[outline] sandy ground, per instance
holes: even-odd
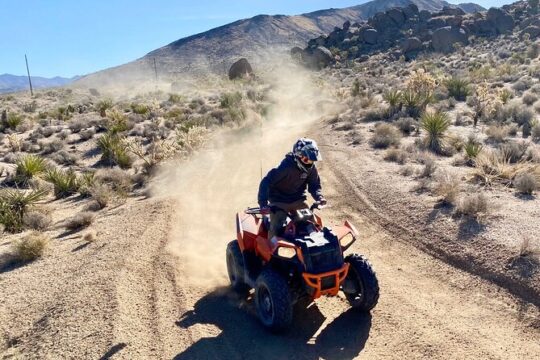
[[[257,130],[222,134],[191,161],[167,165],[154,182],[153,199],[131,198],[124,204],[100,213],[92,228],[98,232],[97,241],[87,244],[81,241],[80,234],[58,234],[48,255],[34,263],[0,272],[0,353],[4,359],[308,359],[466,359],[533,359],[540,354],[540,328],[538,308],[517,298],[508,291],[479,276],[458,269],[424,252],[406,232],[392,227],[392,214],[368,199],[373,195],[351,180],[362,178],[346,160],[351,158],[350,151],[320,140],[327,158],[321,165],[323,185],[331,206],[321,214],[329,224],[349,219],[360,229],[360,239],[349,251],[367,254],[377,272],[381,289],[379,304],[370,314],[354,313],[342,297],[324,299],[306,308],[297,309],[292,329],[284,335],[270,335],[256,320],[252,299],[240,299],[227,288],[225,265],[225,246],[235,235],[234,213],[254,203],[261,174],[277,163],[303,129],[313,125],[314,137],[325,139],[323,124],[312,124],[304,119],[313,118],[307,111],[314,104],[298,100],[298,91],[303,88],[300,84],[279,107],[284,122],[275,122]],[[72,213],[84,205],[69,200],[64,204]],[[13,241],[8,237],[0,240],[0,249]],[[372,186],[383,193],[389,189]]]

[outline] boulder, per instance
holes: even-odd
[[[419,15],[420,21],[425,22],[426,22],[430,19],[432,15],[429,11],[425,10],[421,10],[419,13]]]
[[[531,40],[534,39],[536,39],[540,34],[540,26],[530,25],[521,32],[521,36],[526,35],[524,34],[529,34]]]
[[[461,27],[463,20],[462,16],[450,16],[452,17],[447,17],[445,20],[447,25],[453,27]]]
[[[511,15],[510,15],[505,11],[499,8],[491,8],[487,11],[486,20],[492,23],[498,34],[511,33],[514,27],[514,21]]]
[[[373,17],[369,19],[368,24],[370,25],[377,30],[382,32],[389,29],[394,29],[396,26],[395,22],[392,19],[387,13],[378,13],[373,16]]]
[[[404,12],[399,8],[392,8],[387,11],[387,14],[398,27],[401,27],[405,22],[406,18]]]
[[[406,18],[409,19],[413,17],[418,16],[419,12],[419,9],[413,2],[406,7],[402,9],[403,12]]]
[[[447,53],[453,51],[455,43],[460,43],[464,45],[468,44],[468,39],[465,30],[461,28],[453,28],[448,26],[437,29],[432,36],[432,48],[436,51]]]
[[[241,78],[251,77],[253,75],[253,71],[251,66],[246,58],[241,58],[232,65],[229,70],[228,75],[230,80]]]
[[[442,17],[433,17],[427,21],[428,27],[431,29],[436,29],[447,26],[447,24],[444,18]]]
[[[444,6],[442,10],[436,14],[443,16],[462,16],[466,14],[461,8],[456,7],[452,7]]]
[[[404,53],[420,50],[422,47],[422,42],[416,37],[412,37],[403,40],[400,45],[401,51]]]
[[[478,33],[479,35],[488,36],[496,35],[497,31],[495,27],[494,28],[494,24],[486,19],[479,19],[474,23],[476,29],[475,33]]]
[[[373,45],[377,43],[379,35],[377,30],[373,29],[366,29],[362,34],[363,41],[368,44]]]
[[[351,26],[351,22],[347,20],[347,21],[344,22],[343,27],[343,31],[348,31]]]
[[[317,48],[310,48],[306,49],[303,53],[303,59],[307,66],[312,68],[319,69],[323,68],[327,66],[333,62],[334,58],[331,52],[326,47],[322,46],[318,46]]]

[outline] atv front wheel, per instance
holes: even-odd
[[[343,288],[346,297],[352,307],[365,312],[370,311],[377,303],[379,296],[379,287],[376,275],[369,261],[360,255],[355,254],[351,254],[344,259],[344,261],[350,264],[349,270]]]
[[[244,260],[237,240],[233,240],[228,244],[226,252],[226,260],[229,279],[232,287],[236,292],[244,295],[248,293],[250,288],[244,281]]]
[[[289,289],[287,282],[280,274],[270,269],[266,269],[257,278],[255,290],[255,298],[256,306],[259,318],[263,325],[272,331],[276,332],[284,330],[289,327],[292,321],[293,311],[293,306]]]

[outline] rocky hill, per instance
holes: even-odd
[[[304,46],[309,39],[329,32],[346,21],[356,22],[368,18],[378,12],[397,6],[406,6],[411,3],[415,3],[420,10],[437,11],[450,4],[439,0],[374,0],[358,6],[341,9],[328,9],[295,16],[275,15],[259,15],[252,18],[240,20],[208,31],[178,40],[153,51],[141,58],[127,64],[92,74],[79,81],[78,85],[100,87],[109,84],[117,85],[129,80],[144,81],[151,81],[155,79],[154,58],[159,79],[175,80],[183,77],[187,74],[203,74],[209,72],[224,74],[233,61],[244,56],[257,65],[259,59],[267,59],[270,54],[276,54],[276,49],[285,51],[294,46]],[[466,4],[462,7],[467,11],[473,11],[482,7]]]
[[[403,7],[396,7],[377,13],[366,21],[352,23],[348,21],[344,23],[342,28],[336,28],[330,33],[310,40],[306,49],[292,48],[292,56],[297,56],[308,66],[318,68],[323,67],[336,60],[357,59],[364,62],[370,54],[384,51],[394,58],[404,57],[408,58],[415,57],[419,52],[431,51],[447,53],[468,44],[471,38],[487,38],[500,35],[517,33],[520,39],[527,38],[533,40],[540,36],[540,17],[538,9],[534,9],[525,0],[499,8],[491,8],[487,11],[468,14],[460,8],[445,7],[437,12],[426,11],[413,4]]]

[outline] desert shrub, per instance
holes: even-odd
[[[185,131],[182,129],[177,129],[176,134],[176,144],[181,154],[185,156],[191,154],[206,142],[208,134],[208,130],[204,127],[200,126],[195,126],[190,128]]]
[[[114,133],[108,132],[103,135],[97,139],[97,145],[102,154],[102,160],[106,162],[111,165],[117,165],[123,168],[130,168],[133,162],[133,160],[128,152],[128,146],[125,140],[121,137]]]
[[[242,99],[242,94],[238,92],[233,92],[235,93],[226,93],[222,94],[220,101],[220,106],[223,108],[231,108],[235,107],[239,105]]]
[[[45,234],[38,232],[32,232],[24,237],[20,240],[14,243],[14,247],[13,252],[15,256],[15,260],[22,262],[27,262],[35,260],[43,256],[49,242],[49,238]]]
[[[472,172],[473,180],[480,184],[487,186],[490,186],[497,182],[507,185],[509,185],[516,174],[516,169],[511,163],[509,159],[503,152],[495,151],[483,150],[476,158],[474,162],[475,167]]]
[[[402,101],[402,96],[401,91],[397,90],[389,90],[383,93],[383,99],[388,102],[390,108],[389,110],[391,114],[393,114],[400,110]]]
[[[78,120],[73,120],[69,122],[68,126],[72,133],[79,133],[79,132],[87,127],[87,122],[81,119],[76,119]]]
[[[470,85],[468,80],[457,78],[459,77],[453,77],[446,80],[444,83],[448,91],[449,96],[454,98],[459,101],[465,101],[466,97],[470,95],[471,93]]]
[[[508,129],[506,126],[496,125],[490,125],[486,130],[486,134],[488,137],[488,139],[496,143],[500,143],[505,141],[508,135]]]
[[[434,160],[430,158],[426,158],[424,161],[424,165],[419,174],[417,175],[421,178],[431,178],[437,169],[437,166]]]
[[[442,202],[448,204],[455,204],[461,189],[461,185],[460,178],[455,174],[448,172],[439,172],[434,176],[435,180],[432,189],[433,193],[438,196],[442,197]]]
[[[399,131],[393,126],[389,124],[381,124],[375,127],[374,133],[370,140],[370,144],[375,148],[387,148],[390,146],[395,146],[399,145],[401,138]]]
[[[522,100],[523,103],[528,106],[532,106],[538,99],[538,97],[534,94],[530,92],[528,92],[523,95]]]
[[[177,94],[170,93],[169,96],[168,101],[174,104],[182,103],[185,99],[185,97],[181,95]]]
[[[57,139],[47,142],[43,141],[38,144],[40,145],[42,154],[45,155],[51,154],[61,150],[64,146],[64,144],[61,140]]]
[[[517,124],[513,123],[510,124],[506,126],[508,133],[508,135],[513,137],[517,136],[518,130],[519,130],[519,126]]]
[[[131,191],[132,186],[131,177],[127,172],[122,170],[118,168],[113,168],[107,169],[98,170],[95,175],[96,182],[104,184],[108,184],[114,192],[120,194],[120,195],[127,194],[127,192]]]
[[[100,101],[96,104],[96,108],[99,112],[101,116],[102,117],[106,117],[106,110],[111,109],[113,105],[113,103],[111,99],[105,99]]]
[[[79,213],[65,221],[64,226],[67,230],[73,231],[77,231],[87,227],[91,225],[95,219],[95,215],[93,213],[84,211]]]
[[[68,152],[64,150],[61,150],[51,156],[50,159],[51,159],[55,162],[60,165],[72,166],[77,164],[79,159],[78,159],[77,155]]]
[[[450,121],[447,114],[443,112],[426,112],[422,115],[420,124],[422,128],[427,132],[427,136],[424,140],[426,147],[432,151],[439,154],[443,154],[444,150],[443,139],[446,132],[450,125]]]
[[[64,198],[76,193],[79,187],[78,179],[76,173],[71,169],[66,171],[54,168],[47,171],[45,176],[45,180],[53,184],[54,188],[54,193],[57,198]]]
[[[12,130],[14,130],[23,122],[24,118],[19,114],[14,112],[10,112],[0,125],[3,129],[8,128]]]
[[[527,142],[509,142],[505,144],[502,144],[499,148],[500,156],[506,159],[513,164],[518,162],[522,160],[526,153],[528,146]]]
[[[461,198],[458,202],[456,210],[456,213],[460,215],[464,215],[478,220],[488,215],[490,208],[490,203],[486,195],[482,193],[476,193],[468,195]]]
[[[501,89],[500,89],[498,93],[498,96],[500,100],[503,104],[507,104],[509,100],[513,97],[513,93],[509,90],[505,88]]]
[[[130,129],[130,125],[128,123],[128,117],[119,111],[113,109],[107,112],[107,122],[106,127],[109,133],[113,134],[117,134],[126,131]]]
[[[131,109],[133,113],[141,115],[145,115],[149,113],[150,112],[150,108],[147,105],[143,104],[138,104],[135,103],[131,104]]]
[[[400,149],[396,149],[394,148],[392,149],[388,149],[384,155],[384,159],[388,161],[395,162],[402,165],[406,163],[407,159],[408,156],[406,152]]]
[[[458,152],[460,152],[463,150],[465,143],[464,139],[460,136],[458,134],[450,133],[446,138],[446,142],[449,148],[448,149],[449,152],[454,150]]]
[[[95,241],[96,239],[96,233],[93,231],[89,231],[83,235],[82,240],[87,242],[90,243]]]
[[[23,216],[23,222],[26,227],[30,229],[43,231],[48,229],[52,223],[52,218],[49,211],[37,210],[32,210],[27,212]]]
[[[534,191],[538,190],[539,186],[538,178],[533,174],[525,172],[516,176],[513,182],[514,186],[518,192],[523,194],[532,195]]]
[[[27,192],[14,189],[2,189],[0,192],[0,225],[1,223],[7,232],[20,232],[23,227],[23,216],[28,209],[44,198],[47,194],[45,190],[34,190]]]
[[[518,92],[522,92],[525,91],[530,88],[531,84],[530,81],[525,80],[527,79],[521,79],[514,83],[512,86],[513,89]]]
[[[95,135],[96,131],[92,126],[92,128],[86,129],[81,131],[79,135],[81,140],[84,141],[90,140],[94,135]]]
[[[404,176],[410,176],[415,173],[414,172],[415,170],[413,166],[407,165],[409,166],[405,166],[400,169],[399,173]]]
[[[90,195],[93,200],[97,203],[100,209],[105,208],[109,203],[114,196],[114,193],[110,186],[106,184],[94,184],[90,189]]]
[[[414,119],[410,118],[399,118],[395,123],[396,127],[404,134],[409,135],[417,129],[418,123]]]
[[[531,134],[532,140],[536,142],[540,142],[540,124],[536,124],[532,127],[531,132]]]
[[[70,133],[70,131],[66,129],[63,130],[57,134],[57,137],[61,140],[65,140],[69,137]]]
[[[16,167],[15,178],[17,183],[21,183],[25,184],[32,178],[41,174],[46,170],[47,166],[45,159],[36,155],[25,155],[20,157],[16,161]]]
[[[483,148],[483,145],[477,141],[474,137],[469,137],[467,141],[464,146],[465,155],[465,159],[468,165],[472,166],[474,159],[479,155]]]

